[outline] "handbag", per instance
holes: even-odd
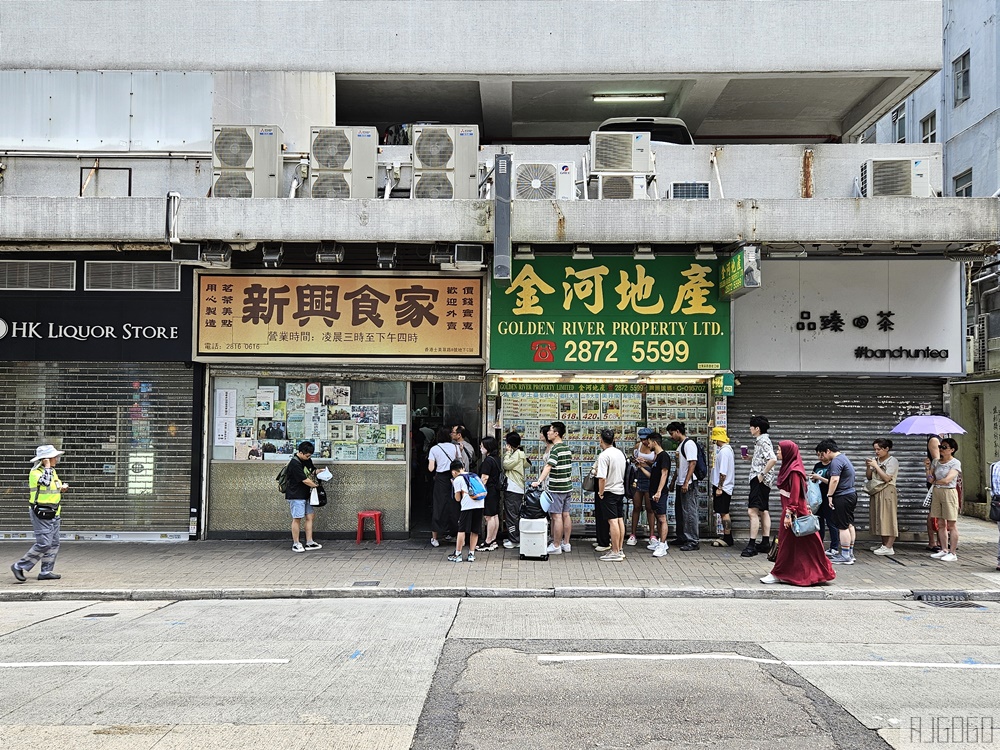
[[[767,560],[771,562],[776,562],[778,553],[779,540],[777,534],[771,538],[771,544],[769,550],[767,554]]]
[[[807,481],[806,497],[807,503],[811,513],[816,514],[822,505],[823,499],[823,493],[820,483],[815,481]]]
[[[792,522],[791,529],[796,537],[801,537],[807,536],[819,532],[819,520],[817,516],[810,514],[796,517]]]
[[[991,521],[1000,522],[1000,496],[993,496],[989,510],[989,518]]]
[[[933,494],[934,488],[932,485],[928,490],[922,504],[924,508],[929,508],[931,505]]]
[[[583,491],[588,493],[596,491],[597,483],[597,479],[594,473],[590,473],[582,480],[582,487]]]
[[[871,495],[881,490],[885,483],[880,480],[873,477],[872,479],[868,479],[864,484],[864,490],[867,494]]]

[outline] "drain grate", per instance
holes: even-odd
[[[351,584],[355,587],[374,587],[379,585],[381,581],[356,581]]]
[[[953,601],[932,600],[923,602],[924,603],[929,606],[940,608],[973,609],[986,609],[985,605],[970,601]]]
[[[959,590],[913,590],[913,596],[916,601],[931,602],[954,602],[967,601],[971,598],[967,592]]]
[[[86,618],[104,618],[116,616],[119,613],[91,613],[83,616]]]

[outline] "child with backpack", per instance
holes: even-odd
[[[487,492],[479,476],[464,471],[464,463],[460,460],[455,460],[450,464],[455,501],[461,504],[456,541],[456,552],[448,557],[448,561],[458,563],[463,561],[462,552],[468,535],[469,547],[468,562],[475,562],[475,550],[483,522],[485,503]]]

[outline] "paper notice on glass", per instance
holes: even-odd
[[[273,418],[274,398],[271,388],[265,387],[263,388],[258,388],[257,393],[256,416],[259,418]]]
[[[397,424],[385,425],[385,448],[403,448],[403,425]]]
[[[236,429],[236,418],[217,417],[215,420],[215,437],[214,444],[218,446],[231,446],[235,445]]]
[[[392,423],[397,424],[408,424],[408,408],[406,404],[392,404]]]
[[[235,418],[237,415],[237,393],[236,389],[217,389],[215,393],[216,413],[216,417]]]
[[[342,385],[331,385],[329,386],[323,386],[323,403],[327,405],[350,405],[351,386]]]
[[[328,430],[327,407],[320,403],[308,403],[305,405],[304,432],[304,438],[312,442],[316,443],[323,440],[328,439]]]
[[[379,424],[379,404],[351,404],[350,407],[352,421],[359,424]]]

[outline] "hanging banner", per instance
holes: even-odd
[[[738,249],[730,258],[722,262],[720,269],[720,296],[724,299],[732,299],[740,296],[749,291],[759,289],[761,284],[759,247],[751,245],[747,245]]]
[[[320,357],[428,357],[481,358],[482,278],[310,275],[291,276],[202,274],[198,276],[197,357],[201,359],[259,356]]]
[[[513,262],[511,285],[494,284],[491,301],[491,369],[506,371],[535,370],[711,370],[730,369],[730,302],[720,300],[718,292],[718,262],[695,260],[688,256],[659,257],[651,261],[638,261],[629,256],[610,256],[584,260],[553,256]]]

